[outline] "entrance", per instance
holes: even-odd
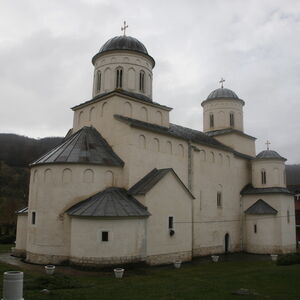
[[[228,253],[229,251],[229,235],[227,232],[225,235],[225,253]]]

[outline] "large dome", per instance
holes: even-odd
[[[221,98],[240,99],[239,98],[236,94],[236,93],[229,89],[225,88],[218,88],[210,93],[206,100],[209,100]]]
[[[94,64],[94,60],[102,54],[111,51],[120,50],[124,50],[137,52],[145,55],[149,57],[152,61],[154,66],[155,62],[153,58],[149,55],[147,50],[143,43],[140,42],[140,41],[133,37],[129,36],[117,36],[110,39],[102,46],[97,54],[93,57],[92,61]]]

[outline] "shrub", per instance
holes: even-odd
[[[282,255],[279,256],[277,261],[277,265],[287,265],[300,264],[300,253],[292,253],[288,254]]]
[[[3,235],[1,236],[0,237],[0,244],[13,244],[15,242],[16,238],[14,235]]]

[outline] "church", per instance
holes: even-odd
[[[245,102],[233,91],[222,86],[211,92],[201,104],[203,109],[203,132],[169,122],[171,107],[153,101],[152,94],[154,59],[140,41],[126,34],[112,38],[106,42],[92,59],[94,70],[92,98],[73,107],[73,125],[62,143],[32,163],[28,207],[18,211],[17,235],[15,255],[25,257],[28,262],[43,264],[57,264],[68,262],[75,265],[98,266],[142,262],[152,265],[170,263],[176,260],[188,261],[197,256],[242,251],[261,254],[276,254],[294,252],[296,248],[294,206],[293,194],[286,188],[285,163],[286,159],[275,151],[268,149],[256,154],[255,145],[256,138],[244,132],[243,109]]]

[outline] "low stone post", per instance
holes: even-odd
[[[4,272],[3,281],[3,296],[2,300],[24,300],[23,295],[23,272],[17,271],[7,271],[9,272]]]

